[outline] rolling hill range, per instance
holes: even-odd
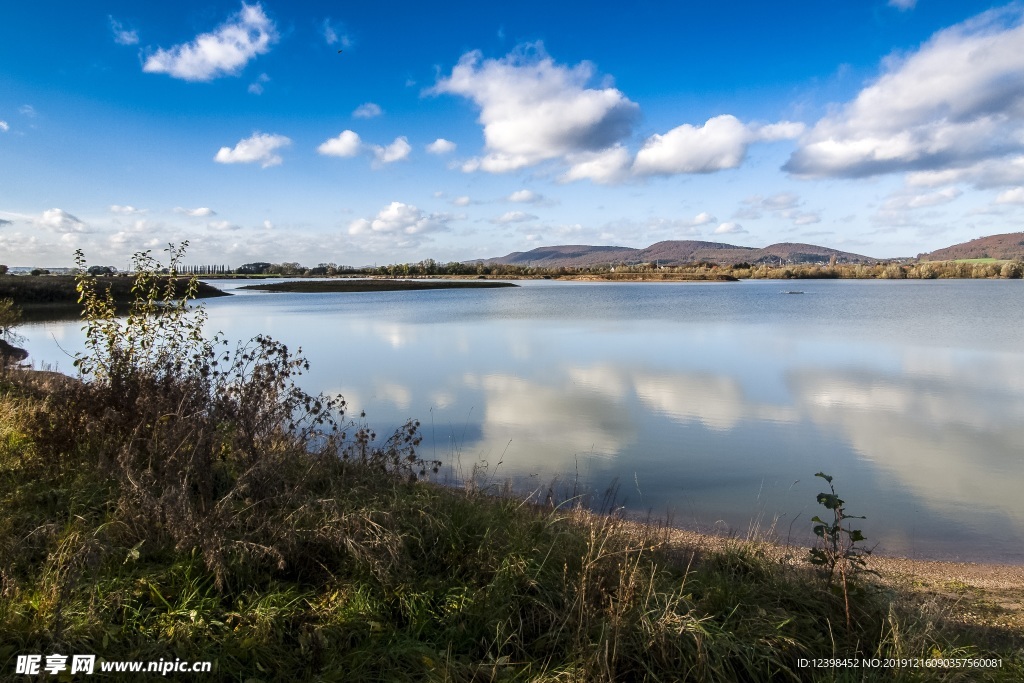
[[[1024,232],[987,236],[927,253],[917,255],[918,259],[924,261],[939,261],[963,259],[990,258],[1012,260],[1024,260]]]
[[[659,242],[643,249],[607,246],[567,245],[541,247],[525,252],[514,252],[503,257],[483,259],[483,263],[517,265],[549,268],[570,267],[580,268],[608,264],[630,264],[656,262],[664,266],[681,265],[704,261],[723,265],[773,263],[781,262],[794,264],[827,262],[834,255],[838,263],[876,263],[878,259],[810,244],[792,243],[774,244],[760,249],[706,241],[683,240]]]

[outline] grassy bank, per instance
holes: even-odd
[[[71,307],[80,312],[79,295],[76,289],[76,276],[54,275],[30,276],[0,275],[0,299],[11,299],[22,309]],[[136,299],[132,289],[135,279],[125,276],[111,276],[98,279],[97,284],[101,291],[109,291],[115,302],[120,305],[129,305]],[[214,287],[200,282],[194,298],[205,298],[229,295]],[[188,280],[180,278],[175,281],[175,296],[184,296]]]
[[[418,422],[379,437],[336,398],[307,395],[293,381],[308,365],[285,347],[263,336],[236,348],[201,337],[202,310],[168,301],[152,316],[159,289],[140,288],[143,299],[126,321],[116,320],[86,282],[87,351],[79,360],[82,382],[51,374],[9,372],[0,379],[0,672],[11,675],[18,654],[92,653],[107,661],[149,660],[211,661],[216,681],[651,681],[1018,680],[1024,673],[1018,631],[1002,627],[967,628],[938,603],[923,607],[911,594],[849,566],[848,592],[805,562],[744,542],[699,549],[665,530],[589,513],[574,504],[533,506],[504,491],[444,488],[428,482],[437,464],[418,455]],[[799,661],[844,658],[974,658],[1001,657],[1003,666],[991,670],[803,667]]]

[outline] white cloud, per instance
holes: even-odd
[[[189,81],[209,81],[220,76],[237,74],[246,64],[258,55],[265,54],[278,39],[277,27],[267,16],[260,4],[248,5],[243,3],[241,10],[213,32],[199,35],[190,43],[177,45],[167,50],[159,49],[147,58],[142,70],[149,73],[165,73],[173,77]]]
[[[219,221],[212,221],[207,224],[210,229],[218,232],[233,231],[241,230],[241,227],[226,220]]]
[[[379,212],[374,219],[357,219],[349,224],[348,233],[353,236],[369,234],[388,235],[417,235],[446,230],[451,217],[446,214],[426,214],[415,206],[396,201],[391,203]]]
[[[735,234],[748,233],[740,224],[733,222],[725,222],[718,225],[712,233],[718,235],[727,234]]]
[[[268,74],[262,72],[256,80],[248,86],[248,93],[256,95],[261,95],[264,91],[264,84],[271,80]]]
[[[647,139],[635,158],[632,169],[638,176],[707,173],[736,168],[741,164],[751,143],[759,141],[773,141],[797,137],[803,130],[803,124],[786,121],[767,125],[746,125],[731,115],[720,115],[709,120],[699,127],[688,124],[683,124],[662,135],[656,134]]]
[[[962,191],[954,186],[935,192],[926,194],[897,196],[890,199],[883,206],[883,211],[897,211],[930,207],[945,204],[951,202],[962,195]]]
[[[328,45],[340,44],[343,48],[347,48],[351,46],[351,42],[350,37],[343,33],[343,28],[341,24],[333,24],[330,18],[325,18],[321,25],[321,33]]]
[[[915,187],[936,187],[961,182],[968,182],[981,189],[1012,186],[1024,184],[1024,155],[1018,155],[984,160],[964,167],[947,169],[915,172],[907,175],[907,185]]]
[[[31,118],[36,116],[37,112],[33,106],[28,104],[20,106],[18,111],[23,115]]]
[[[482,170],[494,173],[510,171],[576,153],[601,151],[630,135],[640,108],[614,87],[587,88],[595,73],[594,65],[586,61],[572,67],[556,64],[546,53],[541,42],[522,46],[502,59],[483,59],[479,50],[463,55],[449,77],[441,79],[427,92],[456,94],[469,98],[480,108],[479,122],[483,125],[487,155],[473,163],[464,164],[465,170]]]
[[[146,210],[137,208],[130,205],[110,205],[109,210],[113,213],[120,215],[137,215],[146,213]]]
[[[426,146],[426,151],[432,154],[440,155],[450,153],[456,149],[456,144],[453,142],[443,138],[439,138]]]
[[[696,227],[712,223],[717,220],[713,215],[707,212],[701,212],[688,222],[689,227]]]
[[[511,194],[507,197],[507,201],[519,203],[536,203],[543,200],[542,196],[528,189],[522,189]]]
[[[86,231],[86,226],[83,221],[59,208],[54,208],[45,211],[37,218],[35,218],[31,221],[38,226],[59,233],[73,233]]]
[[[520,211],[511,211],[505,213],[491,221],[494,223],[499,224],[505,224],[523,222],[535,220],[539,217]]]
[[[0,132],[8,132],[10,127],[8,123],[4,120],[0,120]]]
[[[939,32],[908,56],[890,56],[884,63],[884,73],[853,100],[820,121],[805,136],[783,169],[805,177],[860,177],[899,171],[939,171],[966,168],[979,163],[1006,158],[1024,150],[1024,52],[1020,47],[1024,42],[1024,6],[1016,4],[989,12]]]
[[[362,147],[362,142],[358,134],[350,130],[345,130],[336,137],[329,139],[318,146],[317,150],[319,154],[328,156],[345,157],[352,157],[358,154]]]
[[[796,139],[806,131],[806,125],[800,122],[783,121],[770,124],[753,124],[749,127],[755,140],[765,142],[770,142]]]
[[[473,202],[469,196],[461,196],[451,201],[453,205],[460,206],[468,206]]]
[[[380,106],[372,102],[368,102],[362,104],[355,109],[351,115],[355,118],[368,119],[380,116],[383,112]]]
[[[915,8],[917,0],[889,0],[888,5],[892,7],[896,8],[902,11],[906,11]]]
[[[137,31],[133,30],[126,30],[121,22],[116,20],[112,16],[108,16],[112,32],[116,43],[122,45],[133,45],[138,44],[139,40]]]
[[[291,139],[283,135],[254,133],[251,137],[239,141],[234,148],[222,147],[215,156],[214,160],[219,163],[260,163],[262,168],[278,165],[284,160],[276,152],[280,149],[291,144]]]
[[[395,139],[390,145],[384,146],[375,145],[372,147],[375,157],[377,165],[387,164],[406,159],[409,155],[411,151],[411,147],[406,137],[402,136]]]
[[[568,161],[572,164],[569,170],[558,179],[562,182],[569,182],[583,179],[587,179],[600,184],[607,184],[620,182],[628,177],[631,159],[630,152],[624,146],[616,145],[600,152],[572,154],[568,157]]]
[[[181,213],[194,218],[201,218],[216,215],[215,211],[207,207],[201,207],[193,209],[189,209],[181,207],[177,207],[173,210],[177,213]]]
[[[1005,191],[999,194],[995,200],[997,204],[1024,204],[1024,187],[1017,187]]]

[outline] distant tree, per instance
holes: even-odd
[[[13,300],[9,299],[0,299],[0,338],[9,341],[20,341],[20,337],[14,332],[14,328],[21,322],[21,310],[15,306]]]
[[[116,274],[117,268],[113,266],[105,266],[95,265],[88,268],[88,273],[93,276],[107,276]]]
[[[236,270],[236,274],[265,274],[269,272],[273,264],[266,262],[254,262],[252,263],[247,263],[240,266]]]
[[[0,275],[2,275],[7,274],[8,270],[8,266],[3,264],[0,264]]]

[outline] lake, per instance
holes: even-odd
[[[687,528],[738,534],[773,532],[782,540],[808,544],[812,516],[825,512],[814,501],[824,484],[814,473],[830,473],[849,513],[868,516],[857,525],[879,552],[925,558],[1024,563],[1024,305],[1024,282],[1018,280],[826,281],[720,283],[604,283],[523,281],[520,288],[328,294],[244,293],[206,301],[210,330],[243,340],[262,332],[304,351],[313,369],[301,382],[309,390],[341,393],[379,434],[417,417],[425,438],[420,454],[443,461],[445,477],[467,477],[475,466],[493,483],[511,482],[522,491],[591,492],[598,503],[610,487],[616,505]],[[67,371],[83,340],[78,321],[27,324],[22,329],[34,361]],[[245,282],[213,281],[230,292]]]

